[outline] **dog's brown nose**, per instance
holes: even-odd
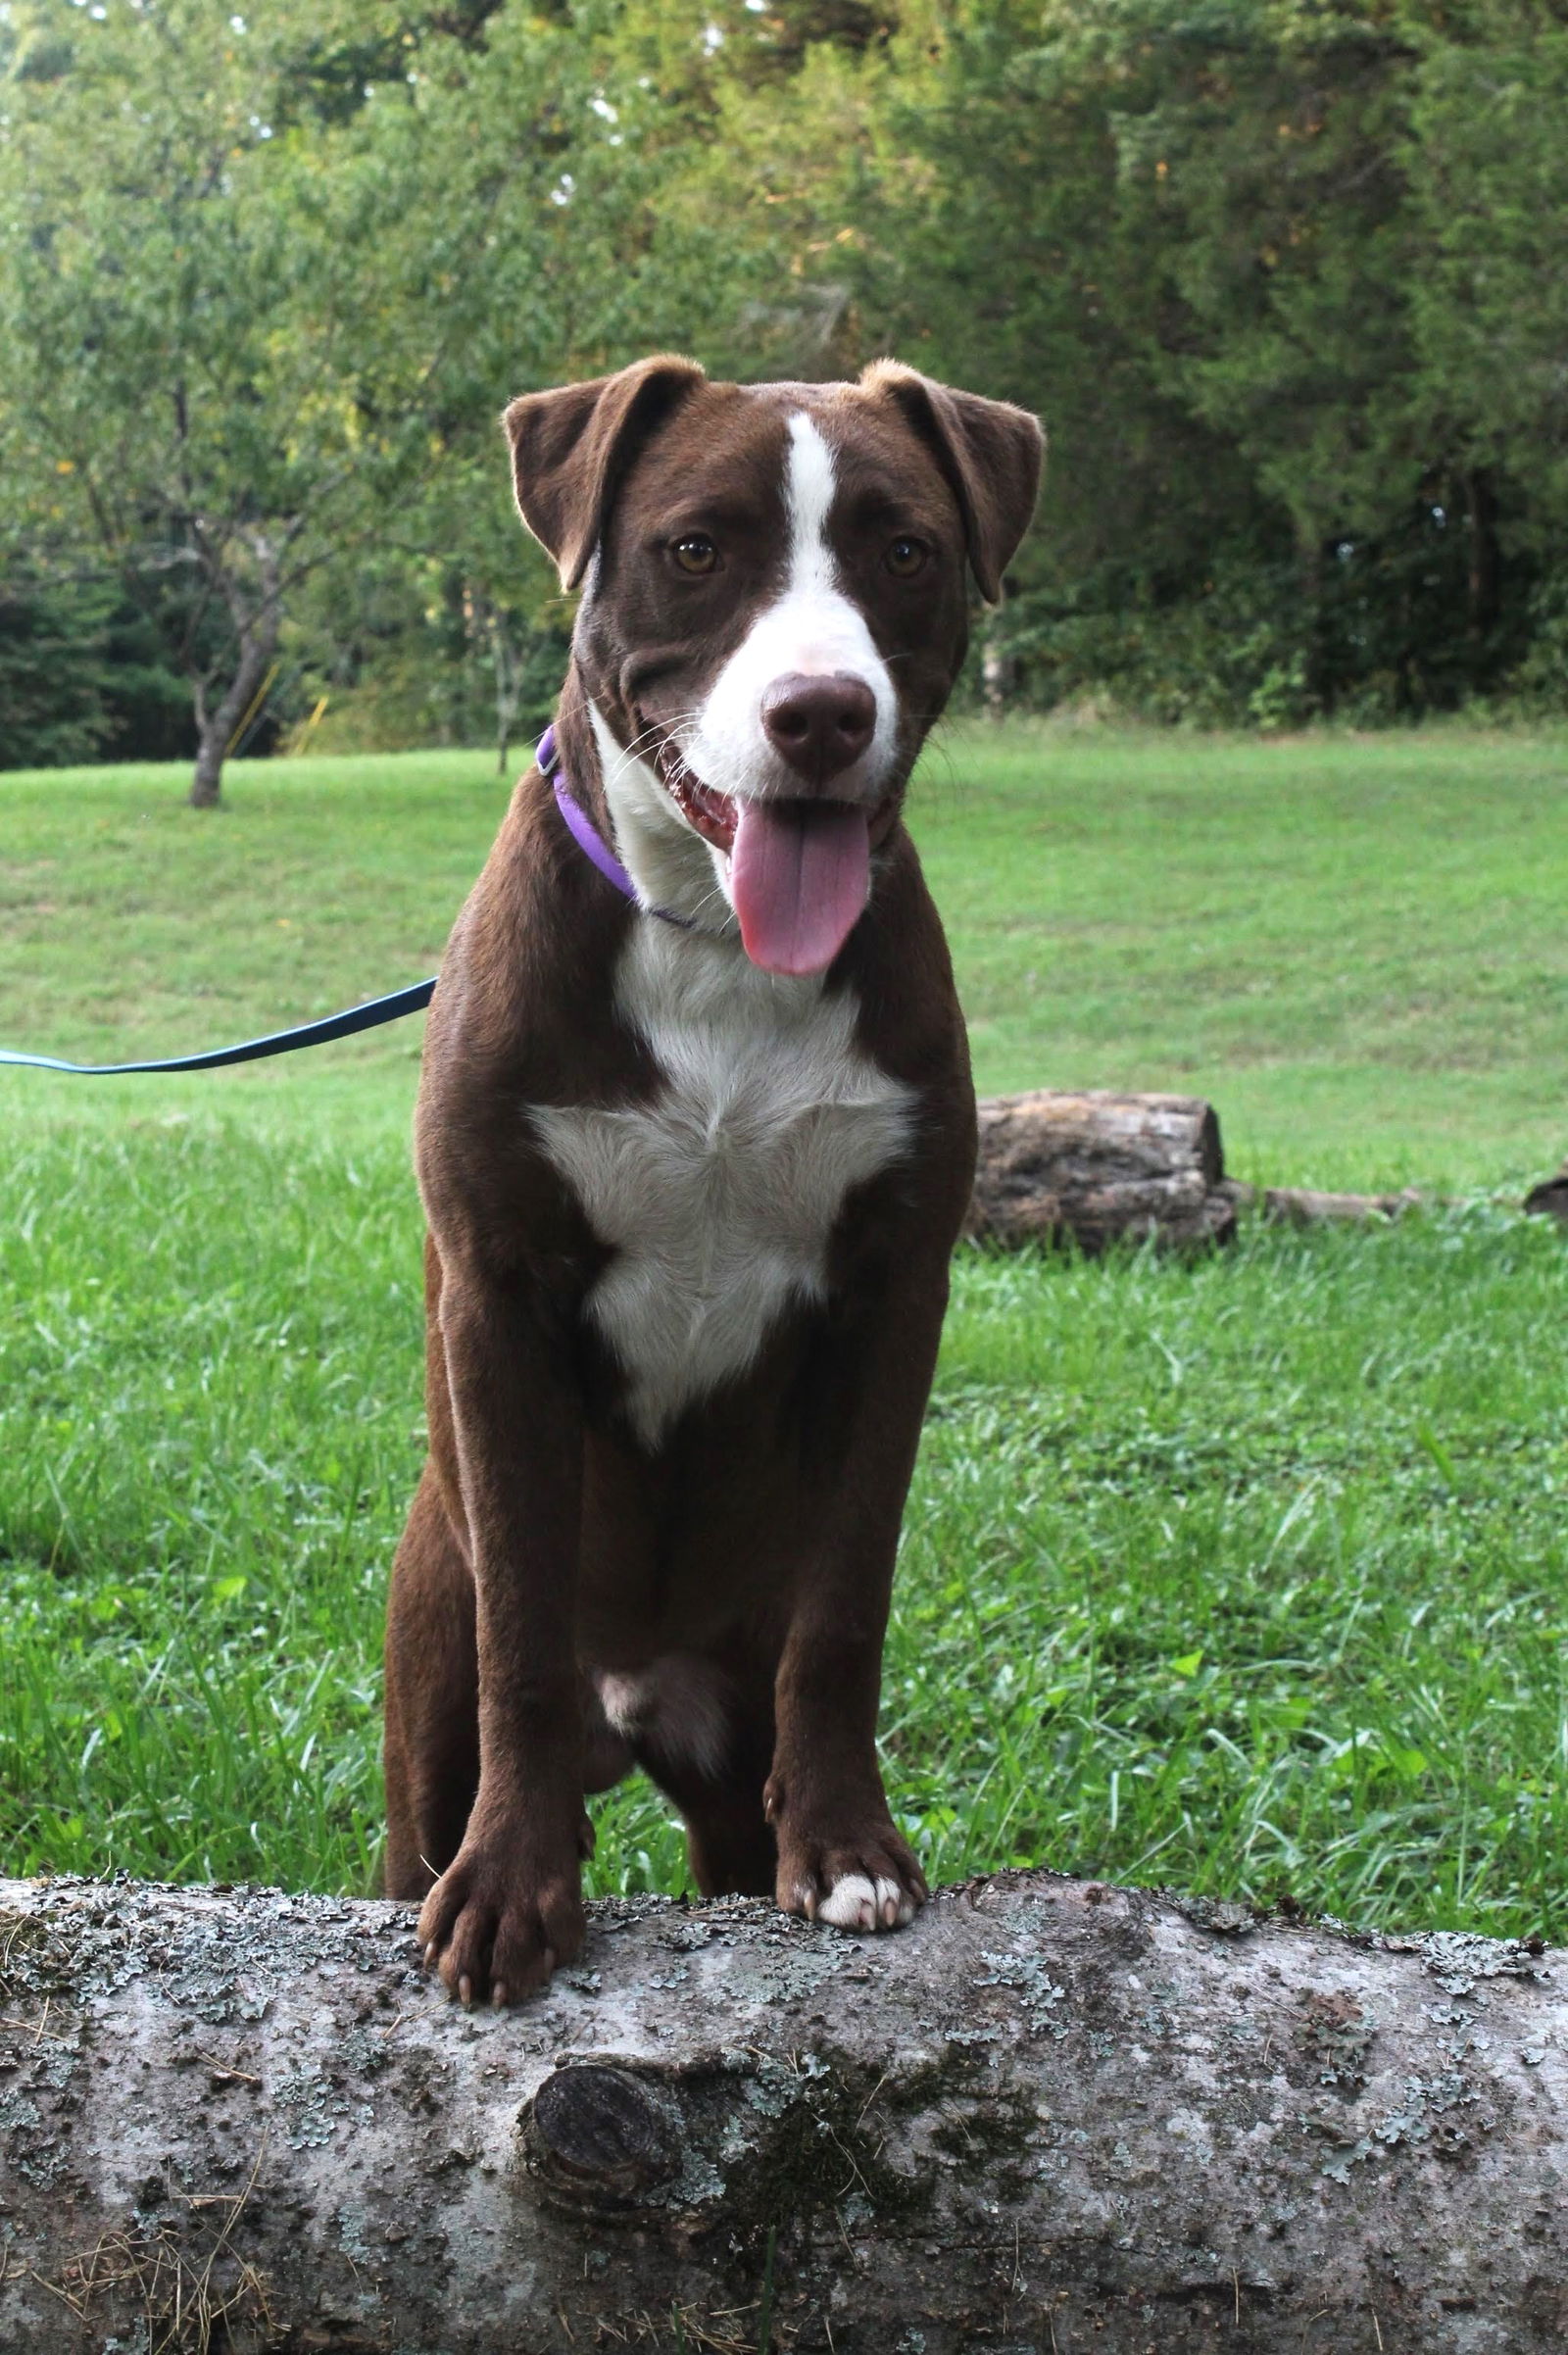
[[[789,674],[776,679],[763,695],[760,714],[764,733],[780,757],[809,785],[820,789],[854,763],[868,747],[874,731],[877,713],[874,693],[864,681],[848,673]]]

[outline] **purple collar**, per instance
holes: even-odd
[[[637,895],[632,879],[572,794],[560,767],[560,756],[553,722],[542,735],[536,750],[536,761],[541,773],[552,780],[556,801],[570,832],[591,862],[624,897],[635,901]]]
[[[536,748],[535,761],[542,775],[551,780],[558,807],[573,838],[598,871],[626,899],[638,903],[636,886],[586,811],[572,794],[561,768],[554,722],[545,731]],[[689,919],[665,908],[650,908],[648,912],[689,933],[701,930]]]

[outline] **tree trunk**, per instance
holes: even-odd
[[[492,650],[498,753],[498,776],[504,777],[507,770],[510,740],[516,719],[523,680],[523,662],[509,644],[504,620],[498,609],[490,608],[489,613],[489,630]]]
[[[206,809],[220,807],[222,766],[234,734],[248,714],[276,650],[281,621],[279,564],[270,544],[259,533],[251,533],[248,543],[260,573],[261,595],[253,607],[237,579],[221,568],[220,586],[235,622],[239,651],[235,674],[216,710],[209,706],[204,683],[198,678],[194,689],[199,750],[188,801],[191,808]],[[226,567],[229,558],[220,550],[212,562],[219,567]]]
[[[1005,586],[1004,582],[997,605],[986,613],[982,625],[981,658],[981,682],[983,707],[990,718],[1000,720],[1005,717],[1011,703],[1015,680],[1016,660],[1005,639],[1003,620]]]
[[[1313,521],[1297,516],[1297,565],[1301,603],[1303,684],[1311,711],[1329,712],[1333,703],[1325,652],[1323,600],[1324,537]]]
[[[229,687],[215,711],[208,708],[203,697],[197,701],[198,752],[188,805],[193,808],[204,809],[220,806],[221,773],[230,741],[246,714],[266,675],[278,637],[275,615],[270,629],[265,624],[242,637],[239,662]]]
[[[198,809],[216,808],[220,805],[221,772],[229,732],[221,726],[222,713],[214,716],[198,709],[198,751],[192,785],[188,797],[189,806]]]
[[[1456,2355],[1560,2349],[1568,2323],[1568,1957],[1467,1937],[1361,1938],[1039,1874],[1003,1876],[943,1893],[907,1933],[853,1940],[752,1902],[608,1901],[595,1906],[584,1961],[519,2012],[464,2014],[415,1970],[411,1911],[391,1904],[107,1884],[0,1884],[1,2344],[40,2355],[93,2350],[336,2350],[338,2355],[564,2355],[595,2348],[830,2350],[830,2355],[1182,2355],[1200,2348]]]
[[[1473,647],[1480,654],[1496,622],[1500,598],[1501,560],[1497,529],[1497,505],[1490,474],[1486,468],[1471,468],[1463,476],[1468,542],[1467,559],[1467,630]]]

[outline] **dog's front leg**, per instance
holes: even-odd
[[[763,1802],[778,1843],[777,1901],[781,1907],[849,1931],[869,1931],[906,1924],[929,1892],[917,1861],[891,1820],[875,1747],[882,1655],[901,1521],[934,1366],[947,1294],[946,1261],[912,1269],[878,1298],[861,1303],[853,1326],[838,1335],[826,1354],[809,1412],[808,1481],[822,1500],[808,1532],[775,1683],[776,1749]]]
[[[579,1867],[587,1835],[583,1804],[583,1740],[574,1641],[582,1481],[581,1407],[553,1320],[524,1285],[446,1266],[439,1311],[461,1494],[469,1540],[475,1590],[479,1754],[478,1791],[460,1850],[425,1901],[417,1927],[426,1961],[465,2003],[489,1995],[498,2005],[524,1996],[580,1950],[584,1930]]]

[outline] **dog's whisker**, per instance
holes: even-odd
[[[710,908],[718,907],[726,917],[733,915],[733,910],[725,894],[715,880],[711,888],[699,899],[692,911],[694,918],[704,916]]]
[[[625,747],[616,746],[618,757],[606,781],[607,787],[618,783],[627,772],[641,760],[644,747],[650,744],[656,745],[666,735],[673,737],[676,726],[689,719],[700,719],[700,711],[689,714],[680,714],[671,723],[650,723]]]

